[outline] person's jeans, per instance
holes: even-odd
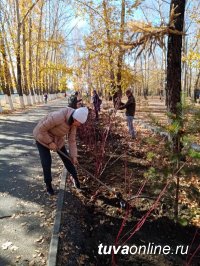
[[[52,179],[51,170],[51,166],[52,162],[51,153],[49,149],[38,142],[36,140],[37,149],[38,147],[41,162],[43,170],[44,178],[44,182],[47,184],[51,183]],[[57,152],[59,156],[62,160],[65,166],[68,171],[73,177],[73,178],[77,178],[77,172],[74,166],[71,161],[59,153]],[[68,156],[69,156],[65,146],[63,146],[60,150],[65,154]]]
[[[132,116],[126,116],[127,120],[128,129],[131,136],[133,137],[137,136],[136,135],[133,125],[133,121],[134,117]]]

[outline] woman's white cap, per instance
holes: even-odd
[[[86,122],[88,115],[88,108],[86,107],[81,107],[77,109],[76,109],[73,114],[72,117],[76,120],[82,124]]]

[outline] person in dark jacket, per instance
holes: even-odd
[[[100,108],[102,101],[99,97],[96,91],[96,90],[93,91],[93,95],[92,99],[94,107],[96,118],[97,121],[99,117]]]
[[[74,109],[77,109],[78,108],[77,104],[83,100],[81,99],[78,100],[78,92],[75,92],[75,94],[71,96],[69,105],[68,106]]]
[[[44,100],[46,104],[47,102],[48,96],[46,92],[44,95]]]
[[[133,126],[133,121],[135,114],[136,104],[135,99],[131,91],[129,90],[127,90],[126,93],[126,95],[128,99],[126,103],[121,103],[120,107],[119,108],[120,110],[125,109],[126,109],[126,113],[127,123],[130,135],[134,139],[136,138],[136,134],[135,130]]]

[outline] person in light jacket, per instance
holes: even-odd
[[[46,184],[47,193],[54,196],[54,191],[52,187],[51,165],[52,161],[50,150],[58,153],[64,164],[66,168],[72,176],[74,181],[74,186],[80,189],[80,184],[77,175],[76,169],[74,165],[78,163],[77,158],[76,133],[77,127],[86,122],[88,115],[88,107],[82,107],[75,110],[69,106],[58,111],[52,112],[39,121],[33,131],[33,135],[36,141],[37,148],[38,148],[44,176],[44,181]],[[66,137],[68,139],[69,155],[64,145]],[[59,149],[60,150],[72,159],[70,160],[65,157],[59,153]]]

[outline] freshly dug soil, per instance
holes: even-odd
[[[78,198],[83,196],[81,194],[76,196],[67,192],[64,206],[61,233],[58,266],[71,265],[112,265],[112,255],[102,255],[98,254],[98,247],[101,243],[104,245],[114,245],[120,227],[122,223],[122,219],[117,206],[116,207],[107,205],[100,200],[97,200],[95,204],[83,204],[83,202]],[[137,233],[125,244],[129,246],[136,245],[138,248],[141,244],[148,246],[148,244],[166,246],[164,245],[169,245],[174,253],[176,246],[183,245],[184,247],[183,252],[186,246],[191,244],[192,240],[196,231],[195,226],[190,226],[184,227],[178,224],[176,224],[167,217],[161,217],[155,220],[149,219]],[[168,266],[169,265],[185,265],[186,255],[177,254],[161,255],[155,254],[151,255],[137,254],[133,255],[130,254],[126,255],[115,255],[114,259],[117,265],[124,266],[133,265],[137,266],[158,265]],[[127,222],[124,231],[129,232],[134,226],[143,213],[134,208],[131,212],[132,220]],[[199,261],[199,254],[195,254],[197,255],[190,265],[197,266]],[[113,216],[106,214],[106,209],[113,208]],[[193,244],[190,254],[191,255],[197,247],[197,242]],[[115,199],[114,197],[112,204],[115,200]]]
[[[104,125],[108,123],[102,119],[93,129],[89,129],[90,135],[87,131],[87,125],[81,132],[79,145],[79,163],[84,169],[79,169],[79,176],[82,186],[81,190],[72,189],[70,182],[67,184],[68,190],[65,195],[65,199],[60,237],[58,266],[74,265],[93,265],[146,266],[156,265],[163,266],[199,265],[200,257],[199,250],[194,254],[199,245],[199,228],[196,224],[197,218],[193,216],[194,220],[188,218],[192,209],[196,210],[198,196],[189,198],[186,192],[181,195],[181,200],[179,214],[182,219],[182,224],[173,222],[174,184],[170,183],[158,204],[153,208],[153,204],[164,187],[167,181],[165,172],[169,170],[169,163],[165,141],[162,137],[153,135],[147,131],[137,127],[138,136],[136,140],[130,139],[126,134],[126,127],[121,120],[117,120],[117,128],[113,126],[107,136]],[[160,245],[162,248],[167,245],[171,248],[169,254],[165,255],[159,253],[151,254],[141,252],[141,254],[119,254],[99,254],[108,251],[108,245],[125,246],[150,246]],[[191,169],[184,178],[184,182],[192,176],[195,181],[197,177],[195,162],[189,162],[185,169]],[[120,200],[116,196],[117,191],[121,193],[124,200],[136,195],[140,196],[129,201],[125,208]],[[95,176],[99,176],[100,180],[110,187],[110,191],[85,173],[85,169]],[[176,253],[176,247],[182,245],[183,256],[180,251]],[[142,222],[138,223],[151,208],[152,210]],[[103,143],[106,136],[106,143],[103,147]],[[136,225],[136,233],[132,234]],[[100,243],[105,247],[100,249]],[[194,253],[192,261],[189,260]],[[194,182],[194,186],[199,185]]]

